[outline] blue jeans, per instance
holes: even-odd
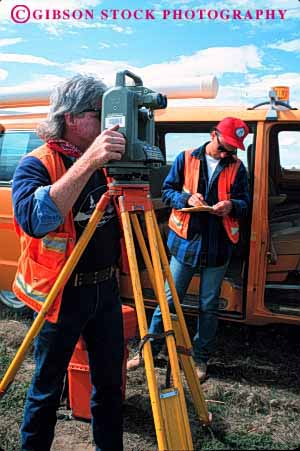
[[[49,451],[53,440],[56,417],[56,413],[59,403],[66,371],[75,346],[81,333],[85,341],[88,353],[91,378],[93,388],[91,400],[92,426],[94,439],[97,451],[123,451],[122,436],[122,365],[124,349],[123,340],[123,329],[122,312],[117,281],[115,277],[95,285],[80,287],[65,287],[61,310],[58,322],[54,324],[46,321],[35,341],[34,355],[36,364],[35,372],[26,399],[23,422],[21,429],[22,451]]]
[[[200,273],[201,279],[199,293],[199,311],[197,325],[197,331],[193,341],[194,357],[196,362],[207,362],[211,354],[215,349],[218,320],[218,301],[220,289],[229,261],[224,266],[201,268]],[[170,268],[178,295],[180,302],[182,302],[192,278],[196,269],[190,266],[181,263],[172,256],[170,263]],[[159,305],[154,311],[149,329],[149,333],[154,334],[159,334],[163,332],[163,323]],[[165,339],[154,339],[152,343],[153,356],[157,356],[163,345]],[[175,313],[171,292],[167,282],[165,286],[167,299],[169,306],[171,312]]]

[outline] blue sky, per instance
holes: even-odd
[[[220,87],[217,99],[210,102],[221,104],[254,103],[266,97],[269,87],[275,84],[289,85],[291,89],[291,103],[300,104],[300,38],[299,34],[300,4],[299,0],[226,0],[222,1],[164,0],[160,2],[145,0],[118,1],[80,0],[0,0],[0,94],[10,91],[42,89],[48,88],[61,79],[79,72],[96,74],[112,85],[116,70],[128,68],[139,74],[148,86],[180,84],[188,85],[196,83],[199,76],[213,74],[218,77]],[[47,9],[94,11],[94,20],[29,20],[26,24],[14,23],[10,17],[12,8],[20,4],[25,5],[32,11],[37,9],[41,10],[44,18]],[[274,9],[276,13],[276,20],[259,20],[186,19],[176,20],[171,17],[174,10],[188,11],[190,15],[198,9],[215,10],[220,14],[220,10],[227,10],[232,18],[233,10],[240,10],[243,18],[248,9],[253,16],[258,8],[264,11]],[[154,10],[155,20],[113,19],[110,13],[111,9],[133,11],[137,9]],[[111,20],[100,20],[100,11],[107,9]],[[172,11],[168,20],[161,19],[162,10]],[[284,21],[279,18],[278,9],[286,10]],[[23,18],[23,10],[19,15]]]

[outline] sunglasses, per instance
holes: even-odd
[[[217,148],[221,151],[226,152],[230,154],[236,154],[237,152],[237,148],[230,149],[230,150],[225,148],[223,144],[221,142],[219,138],[219,136],[221,136],[222,135],[217,132],[216,133],[217,140],[219,147]]]
[[[94,112],[98,114],[99,121],[101,118],[101,111],[103,110],[95,108],[93,109],[86,109],[82,111],[79,113],[77,114],[80,114],[88,112]]]

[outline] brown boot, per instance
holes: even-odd
[[[143,365],[143,361],[140,355],[141,354],[136,354],[133,358],[127,361],[127,371],[132,371],[137,369]]]
[[[195,368],[198,379],[202,382],[207,379],[207,367],[206,363],[202,362],[196,362],[195,364]]]

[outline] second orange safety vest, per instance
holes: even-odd
[[[201,160],[192,155],[193,150],[195,149],[185,150],[184,178],[182,191],[191,195],[198,192],[198,187],[200,175],[200,166]],[[230,164],[223,169],[219,176],[218,183],[218,201],[230,200],[231,194],[231,187],[233,186],[241,161],[237,159],[235,162]],[[173,208],[169,220],[169,227],[181,237],[186,239],[188,235],[188,231],[191,215],[190,213],[182,212]],[[238,220],[228,215],[222,218],[223,224],[229,238],[235,245],[239,241],[239,225]]]

